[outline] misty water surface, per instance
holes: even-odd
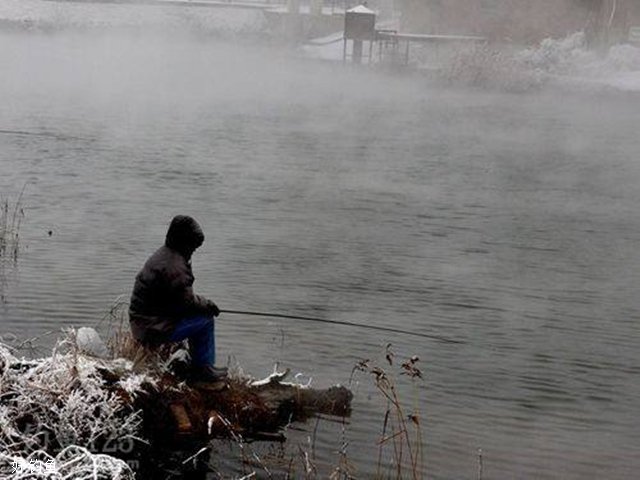
[[[441,479],[475,478],[477,448],[484,452],[484,478],[631,479],[640,468],[638,284],[640,110],[637,97],[574,96],[551,92],[523,95],[437,90],[420,78],[374,74],[293,60],[277,49],[153,36],[3,34],[0,39],[0,129],[19,131],[0,134],[0,193],[14,197],[26,182],[22,250],[17,270],[10,273],[0,314],[2,331],[29,337],[66,326],[95,325],[120,295],[128,296],[136,271],[162,241],[170,217],[181,212],[195,216],[205,228],[206,242],[194,257],[197,290],[215,299],[221,307],[280,312],[391,326],[454,338],[466,343],[456,345],[327,325],[224,316],[218,322],[220,362],[232,355],[256,377],[268,373],[275,361],[311,376],[317,386],[347,382],[356,360],[381,357],[386,342],[392,342],[399,356],[419,355],[425,376],[418,395],[426,443],[426,476]],[[349,455],[364,479],[371,470],[384,409],[367,379],[361,378],[347,435]],[[340,427],[321,422],[318,435],[319,459],[334,463]],[[413,398],[408,380],[400,379],[406,400]]]

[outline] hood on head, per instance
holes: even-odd
[[[172,220],[166,235],[165,245],[170,248],[179,252],[189,258],[193,252],[204,243],[204,234],[199,224],[192,217],[184,215],[177,215]]]

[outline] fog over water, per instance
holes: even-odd
[[[137,269],[163,240],[170,217],[181,212],[195,216],[208,238],[193,259],[197,291],[214,299],[222,308],[270,311],[389,326],[461,340],[462,346],[329,325],[222,316],[217,323],[219,360],[232,356],[256,377],[270,372],[274,361],[311,376],[317,386],[348,382],[355,361],[380,357],[388,341],[400,356],[418,355],[426,378],[418,393],[425,437],[425,477],[441,479],[475,478],[477,448],[484,450],[484,478],[628,479],[640,469],[638,278],[640,114],[637,96],[571,95],[549,91],[523,95],[436,89],[420,77],[382,74],[296,60],[282,49],[191,37],[84,32],[52,34],[0,33],[0,194],[15,197],[26,182],[22,248],[17,270],[9,272],[0,311],[2,331],[28,337],[66,326],[96,324],[118,296],[128,297]],[[363,479],[370,475],[384,409],[367,379],[361,378],[347,435],[349,455]],[[333,462],[340,442],[339,426],[320,423],[317,455],[322,461]],[[413,399],[408,380],[400,380],[405,399]]]

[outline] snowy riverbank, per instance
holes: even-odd
[[[192,385],[185,374],[188,369],[185,350],[176,345],[172,353],[167,348],[152,352],[134,343],[127,333],[113,338],[110,352],[93,329],[68,330],[66,337],[58,342],[50,356],[32,360],[15,356],[15,348],[0,342],[0,478],[14,479],[67,478],[81,479],[102,478],[125,480],[134,478],[140,467],[142,450],[153,452],[161,445],[181,446],[187,442],[202,446],[200,453],[208,450],[207,443],[213,438],[235,440],[241,447],[245,439],[282,442],[286,439],[283,430],[292,422],[303,421],[318,414],[347,418],[353,394],[346,388],[339,385],[324,389],[284,381],[290,371],[276,372],[260,381],[246,375],[236,365],[224,389]]]
[[[587,48],[584,34],[579,32],[560,40],[546,39],[539,46],[525,50],[516,55],[515,60],[524,67],[548,77],[550,82],[568,86],[572,86],[590,89],[594,88],[632,92],[640,92],[640,47],[627,44],[614,45],[604,52],[600,53]]]
[[[535,90],[544,87],[555,87],[580,91],[601,91],[640,92],[640,47],[627,44],[615,45],[603,52],[597,52],[587,47],[585,36],[582,32],[576,32],[563,39],[545,39],[538,45],[525,48],[507,44],[439,46],[417,44],[412,46],[409,65],[412,69],[424,72],[438,83],[517,92]],[[326,61],[342,61],[342,41],[324,45],[306,45],[300,48],[301,56]],[[404,65],[404,47],[400,59],[387,57],[385,61],[393,68]],[[378,55],[374,53],[374,66],[378,61]]]
[[[615,45],[603,52],[597,52],[587,47],[584,33],[576,32],[563,39],[545,39],[538,45],[526,48],[509,45],[438,47],[417,44],[412,46],[410,63],[414,67],[426,71],[439,82],[509,91],[526,91],[547,86],[586,91],[640,92],[640,47],[627,44]],[[182,33],[236,38],[240,35],[264,32],[264,15],[258,10],[207,8],[186,8],[174,5],[100,4],[85,2],[59,2],[40,0],[4,0],[0,5],[0,27],[10,30],[43,32],[62,31],[113,31],[160,32],[164,35]],[[302,57],[327,61],[342,61],[342,40],[330,44],[301,46],[298,52]],[[404,54],[396,62],[401,65],[404,61]],[[378,54],[374,51],[374,64],[378,61]]]

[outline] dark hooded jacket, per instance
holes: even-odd
[[[165,243],[148,259],[136,278],[130,302],[129,314],[132,333],[137,340],[149,344],[165,342],[169,339],[178,320],[199,315],[213,316],[217,309],[214,303],[203,297],[194,294],[192,286],[194,281],[190,260],[193,253],[204,241],[204,234],[196,221],[188,216],[175,216],[172,221],[167,232]]]

